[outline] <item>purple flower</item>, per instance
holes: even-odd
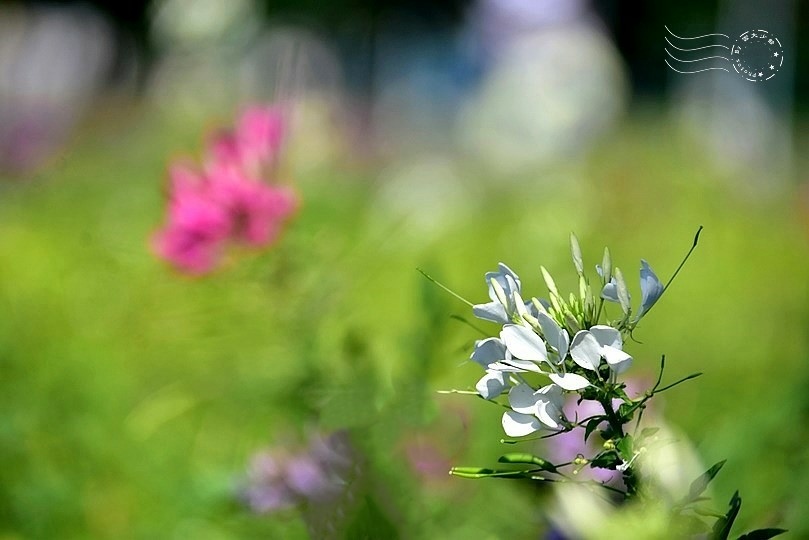
[[[253,511],[259,513],[268,513],[300,505],[325,503],[336,499],[345,489],[348,483],[347,479],[354,463],[353,454],[345,434],[339,433],[324,437],[314,437],[307,448],[294,450],[282,448],[262,451],[256,454],[251,461],[247,476],[247,484],[242,490],[242,497]]]
[[[584,439],[585,427],[578,427],[573,430],[556,435],[547,439],[547,456],[550,461],[556,463],[564,463],[572,461],[579,453],[589,459],[602,450],[603,441],[596,432],[592,433],[586,443]],[[567,418],[581,421],[587,418],[604,414],[603,406],[595,400],[584,400],[577,405],[577,396],[571,396],[567,401],[564,407],[564,413]],[[621,471],[586,466],[578,472],[578,477],[584,479],[591,479],[599,482],[614,483],[621,481]],[[629,380],[626,383],[626,392],[630,398],[641,394],[639,381]],[[615,399],[612,406],[616,409],[622,404],[621,400]],[[607,422],[598,425],[599,430],[607,427]]]

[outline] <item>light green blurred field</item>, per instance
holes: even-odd
[[[318,429],[350,428],[366,458],[368,488],[403,538],[538,538],[544,526],[542,493],[508,482],[435,479],[421,482],[408,468],[402,450],[409,441],[431,439],[457,465],[492,465],[503,451],[498,408],[471,397],[437,395],[435,389],[473,386],[480,369],[464,362],[476,332],[448,317],[457,314],[472,319],[465,306],[426,281],[415,270],[419,266],[474,302],[486,299],[482,275],[502,260],[519,272],[528,293],[543,296],[538,265],[547,266],[564,289],[574,285],[566,246],[569,231],[576,231],[591,266],[607,244],[632,285],[642,257],[666,280],[688,248],[698,224],[705,228],[698,250],[673,286],[635,335],[642,344],[631,344],[637,374],[653,378],[661,354],[667,354],[670,380],[701,370],[706,375],[667,394],[663,412],[694,441],[706,464],[729,459],[713,486],[718,510],[738,488],[744,501],[737,531],[779,525],[809,536],[809,434],[805,426],[809,418],[809,233],[793,194],[749,198],[657,116],[636,118],[580,163],[516,181],[486,178],[469,166],[464,203],[430,232],[406,217],[379,210],[375,174],[344,164],[315,168],[296,180],[305,205],[278,247],[260,256],[235,257],[224,270],[203,280],[177,277],[149,254],[146,241],[162,218],[161,184],[168,155],[197,150],[200,127],[145,114],[89,127],[64,154],[33,180],[0,183],[0,538],[298,538],[306,532],[294,513],[256,518],[238,506],[232,495],[250,454],[258,448]]]

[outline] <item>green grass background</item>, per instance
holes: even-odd
[[[429,441],[455,465],[492,465],[503,451],[498,408],[469,396],[437,395],[435,389],[471,387],[481,373],[465,361],[476,333],[449,315],[472,316],[464,305],[423,279],[415,270],[419,266],[474,302],[486,299],[482,275],[502,260],[518,271],[529,294],[544,296],[538,266],[545,265],[567,291],[575,284],[567,246],[569,231],[576,231],[591,268],[607,244],[635,290],[640,257],[647,259],[664,280],[676,267],[700,224],[705,227],[699,248],[674,285],[636,333],[634,373],[652,379],[662,353],[667,355],[669,380],[700,370],[706,374],[663,397],[666,419],[690,436],[707,466],[726,457],[729,461],[712,487],[720,510],[736,488],[745,500],[736,530],[781,525],[800,538],[809,534],[809,464],[807,424],[809,420],[809,226],[795,190],[755,197],[738,185],[744,181],[715,170],[705,155],[658,114],[633,117],[588,156],[523,178],[495,178],[460,160],[464,195],[447,206],[448,218],[428,231],[407,216],[379,210],[380,183],[373,171],[342,160],[309,168],[294,177],[304,205],[278,246],[258,256],[236,254],[220,272],[202,280],[174,274],[148,253],[148,238],[162,220],[164,170],[169,155],[197,150],[204,125],[151,113],[98,119],[79,134],[68,148],[33,178],[0,182],[0,538],[305,538],[306,527],[295,512],[256,517],[243,509],[232,497],[251,453],[266,445],[304,437],[316,430],[349,429],[365,458],[367,492],[383,518],[403,538],[538,538],[544,528],[545,493],[519,483],[418,477],[409,468],[402,449],[411,441]]]

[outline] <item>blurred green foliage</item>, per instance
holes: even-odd
[[[454,465],[491,465],[503,451],[530,451],[533,446],[502,448],[498,408],[469,396],[435,394],[435,390],[473,386],[480,369],[465,362],[477,332],[449,316],[471,317],[465,306],[417,274],[419,266],[473,302],[486,299],[482,275],[501,259],[522,275],[525,290],[541,296],[540,263],[548,267],[564,290],[575,285],[567,248],[571,229],[580,237],[586,264],[595,265],[606,243],[633,287],[641,256],[666,280],[688,248],[698,225],[706,227],[696,254],[627,348],[636,359],[634,371],[651,379],[664,352],[671,380],[701,370],[706,375],[667,394],[663,413],[695,442],[706,464],[729,460],[713,485],[718,509],[736,488],[745,499],[737,530],[778,525],[809,536],[809,457],[807,453],[809,318],[809,237],[791,193],[750,198],[657,115],[636,117],[587,159],[529,179],[493,179],[465,170],[472,201],[428,233],[406,219],[375,210],[378,185],[372,174],[336,166],[312,170],[296,180],[305,205],[278,247],[260,256],[234,257],[221,272],[200,280],[175,275],[148,253],[148,238],[163,216],[160,186],[168,154],[196,147],[201,126],[146,114],[89,128],[70,150],[37,178],[0,185],[0,538],[299,538],[307,532],[295,513],[254,517],[234,497],[250,453],[269,444],[306,436],[309,431],[349,428],[365,459],[369,512],[392,524],[401,538],[535,538],[545,526],[542,491],[516,482],[476,482],[414,474],[405,456],[408,444],[419,440]]]

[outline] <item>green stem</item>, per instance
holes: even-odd
[[[604,390],[603,398],[599,401],[602,405],[605,411],[608,422],[614,433],[618,435],[619,439],[623,440],[625,436],[623,425],[620,418],[613,408],[610,394]],[[633,467],[629,466],[623,473],[623,477],[627,490],[624,496],[628,499],[637,494],[637,488],[639,481]]]
[[[421,269],[416,267],[416,270],[420,273],[426,278],[453,296],[466,304],[470,307],[474,307],[474,305],[469,301],[453,291],[446,286],[436,280]]]
[[[704,373],[698,372],[685,377],[677,381],[655,391],[655,393],[659,393],[672,388],[682,383],[687,381],[699,377]]]
[[[623,425],[621,424],[620,419],[614,409],[609,394],[605,392],[604,395],[605,397],[599,401],[604,409],[605,411],[608,422],[611,428],[622,438],[624,437]]]
[[[604,304],[604,300],[601,296],[600,299],[598,309],[596,315],[594,324],[596,325],[600,323],[599,322],[602,310]]]

